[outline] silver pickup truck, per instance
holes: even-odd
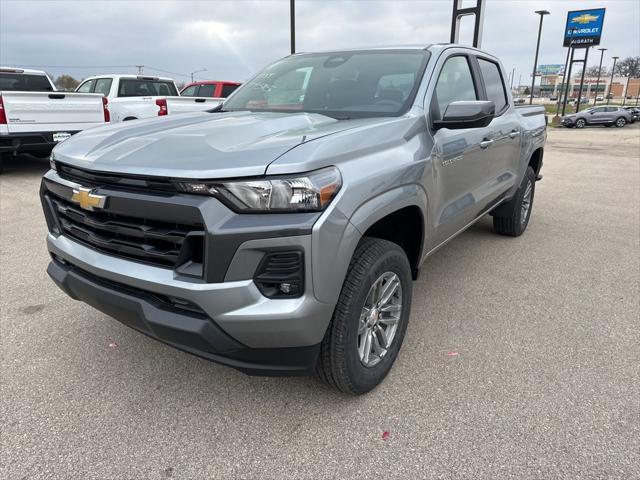
[[[152,337],[183,350],[252,374],[278,375],[314,373],[330,386],[352,394],[366,393],[384,379],[398,355],[410,317],[412,284],[427,256],[486,214],[492,215],[496,234],[521,236],[530,220],[536,180],[540,178],[547,127],[542,106],[515,108],[499,61],[488,53],[454,44],[426,46],[367,49],[291,55],[269,66],[233,93],[222,105],[210,111],[109,126],[79,133],[53,150],[52,167],[42,180],[41,197],[49,232],[46,242],[52,258],[47,272],[67,294]]]

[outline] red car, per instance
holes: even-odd
[[[197,97],[203,97],[226,98],[241,85],[240,83],[227,81],[200,81],[187,84],[180,92],[180,96]]]

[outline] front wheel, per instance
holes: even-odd
[[[412,291],[411,269],[405,252],[396,244],[386,240],[364,237],[356,249],[350,264],[333,316],[322,343],[316,369],[317,376],[328,385],[348,394],[363,394],[376,387],[386,377],[400,350],[409,320]]]
[[[626,124],[627,123],[625,118],[621,117],[617,119],[615,123],[616,127],[621,128],[625,126]]]
[[[581,129],[585,127],[586,123],[587,122],[583,119],[578,119],[575,124],[576,128],[577,128]]]
[[[535,182],[536,176],[532,168],[528,167],[520,186],[513,198],[506,205],[500,206],[493,217],[493,223],[494,231],[499,234],[517,237],[521,235],[526,230],[531,214],[535,191]]]

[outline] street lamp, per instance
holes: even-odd
[[[609,89],[607,96],[607,105],[609,104],[610,100],[612,86],[614,74],[614,72],[617,60],[620,57],[616,56],[613,56],[614,63],[611,72],[611,76],[610,80]]]
[[[597,79],[595,96],[594,101],[594,106],[596,105],[598,94],[599,84],[601,73],[603,57],[604,53],[607,49],[608,48],[599,48],[597,49],[601,51],[600,63],[599,64],[598,75]],[[586,69],[586,64],[585,67]]]
[[[191,75],[191,81],[193,84],[194,80],[194,74],[201,72],[207,71],[207,69],[203,67],[204,68],[191,72],[190,77]]]
[[[538,59],[539,50],[541,35],[543,19],[544,15],[550,14],[550,12],[546,10],[539,10],[534,12],[540,15],[540,19],[538,35],[537,44],[534,62],[533,68],[532,79],[532,84],[530,94],[530,99],[529,103],[532,104],[533,96],[533,91],[535,83],[536,72]]]

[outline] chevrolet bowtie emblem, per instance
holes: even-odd
[[[575,23],[586,24],[594,21],[598,19],[600,17],[598,16],[590,15],[585,13],[579,16],[572,18],[571,23]]]
[[[91,193],[91,189],[81,187],[77,189],[73,189],[73,194],[71,198],[71,201],[79,204],[81,208],[87,210],[92,211],[96,208],[103,208],[107,197]]]

